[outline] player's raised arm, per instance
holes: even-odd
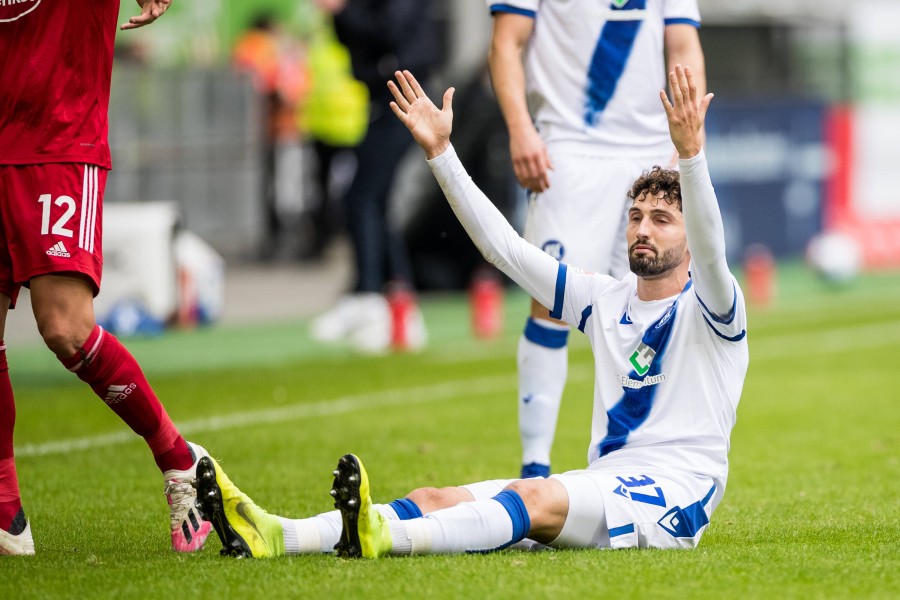
[[[390,105],[397,118],[409,129],[414,139],[423,149],[429,161],[443,153],[450,145],[449,137],[452,130],[452,99],[456,88],[450,88],[444,93],[442,109],[438,109],[427,96],[421,86],[409,71],[395,73],[398,83],[389,80],[387,84],[395,99]]]
[[[557,278],[561,266],[556,260],[521,238],[491,202],[474,184],[457,157],[450,143],[453,115],[452,107],[453,87],[445,92],[441,110],[435,106],[409,71],[395,72],[397,83],[387,82],[395,100],[390,106],[396,115],[407,127],[415,140],[425,151],[430,166],[452,209],[470,237],[487,260],[498,267],[544,306],[554,306]]]
[[[683,204],[683,213],[688,245],[691,254],[692,276],[698,295],[713,314],[722,317],[729,317],[735,301],[735,291],[732,277],[726,264],[724,229],[716,197],[709,175],[703,147],[702,131],[706,113],[714,94],[707,94],[701,98],[690,68],[677,65],[668,75],[672,96],[671,103],[663,90],[660,97],[666,112],[671,138],[678,153],[681,176],[680,181]]]
[[[127,30],[139,28],[151,24],[165,13],[171,5],[172,0],[136,0],[142,10],[140,15],[131,17],[128,21],[120,26],[120,29]]]

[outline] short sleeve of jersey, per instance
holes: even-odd
[[[709,328],[720,338],[727,341],[736,342],[745,338],[747,322],[745,300],[741,289],[736,280],[732,279],[734,298],[731,309],[727,315],[719,315],[713,314],[704,302],[702,297],[699,293],[696,295],[702,316]]]
[[[689,24],[699,28],[700,24],[700,15],[697,0],[663,0],[663,17],[666,25],[677,24]]]
[[[486,3],[489,8],[491,14],[504,13],[512,13],[535,18],[537,14],[539,4],[541,0],[486,0]]]
[[[613,277],[591,273],[560,263],[554,306],[550,313],[551,317],[562,320],[583,332],[586,324],[593,311],[593,300],[618,283]]]

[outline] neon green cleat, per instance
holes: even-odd
[[[222,555],[244,558],[259,558],[285,555],[285,549],[281,521],[258,506],[234,485],[212,457],[202,457],[198,463],[197,468],[198,507],[206,519],[211,522],[223,545]]]
[[[388,555],[392,548],[390,529],[386,520],[374,507],[370,495],[368,476],[361,462],[355,455],[347,454],[340,458],[334,473],[334,481],[331,494],[335,501],[334,506],[341,512],[343,527],[340,539],[335,548],[337,555],[344,558],[356,558],[361,557],[373,559]]]

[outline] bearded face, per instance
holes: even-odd
[[[685,245],[681,244],[667,249],[660,252],[656,245],[646,241],[635,241],[629,248],[629,260],[630,270],[638,276],[646,278],[653,278],[666,273],[679,265],[683,260],[685,253]]]
[[[682,215],[679,206],[664,201],[661,191],[656,197],[643,193],[635,200],[628,213],[627,239],[629,244],[628,251],[630,270],[640,277],[650,279],[659,277],[678,267],[687,258],[687,243]]]

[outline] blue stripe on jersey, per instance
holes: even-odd
[[[670,18],[664,20],[665,26],[677,24],[685,24],[693,26],[699,29],[701,26],[700,22],[693,19],[687,18]]]
[[[684,508],[674,507],[659,520],[658,524],[673,537],[684,538],[693,538],[709,521],[705,508],[711,499],[716,489],[714,483],[706,496],[701,500]]]
[[[585,328],[587,319],[591,316],[593,307],[592,305],[589,305],[583,310],[580,322],[578,326],[578,330],[583,333]]]
[[[552,329],[544,326],[534,319],[528,318],[524,331],[524,335],[526,339],[540,346],[552,349],[562,348],[566,346],[569,333],[568,329]]]
[[[630,524],[626,525],[609,529],[609,537],[611,538],[630,533],[634,533],[634,524]]]
[[[698,294],[697,296],[698,302],[704,310],[715,322],[726,325],[731,323],[734,319],[736,315],[736,305],[737,293],[733,283],[733,303],[727,317],[721,318],[714,314],[705,304],[702,300]]]
[[[608,418],[607,433],[599,445],[599,453],[601,457],[621,448],[626,444],[628,435],[646,420],[653,405],[659,384],[645,386],[638,389],[625,387],[622,399],[611,409],[607,412]],[[688,280],[687,284],[679,296],[660,318],[648,327],[642,337],[642,342],[654,350],[655,354],[647,371],[642,376],[632,369],[628,377],[631,379],[641,381],[648,377],[659,375],[667,347],[676,319],[679,300],[692,284],[692,280]]]
[[[641,24],[641,20],[627,21],[614,20],[605,22],[592,57],[588,75],[587,95],[584,119],[587,126],[595,126],[613,95],[618,82],[622,75],[631,52]],[[631,0],[621,8],[614,3],[610,5],[610,10],[646,10],[646,0]]]
[[[533,18],[537,18],[535,11],[530,10],[503,4],[493,4],[489,6],[490,14],[503,13],[509,13],[516,14]]]
[[[718,331],[714,325],[709,321],[705,315],[702,315],[705,321],[710,328],[720,337],[728,341],[732,342],[736,342],[740,341],[745,337],[746,333],[746,329],[742,330],[738,335],[734,336],[727,336]]]
[[[565,289],[567,266],[563,263],[559,263],[559,267],[557,275],[555,290],[555,295],[553,308],[550,312],[550,317],[562,320],[563,305],[565,296]]]

